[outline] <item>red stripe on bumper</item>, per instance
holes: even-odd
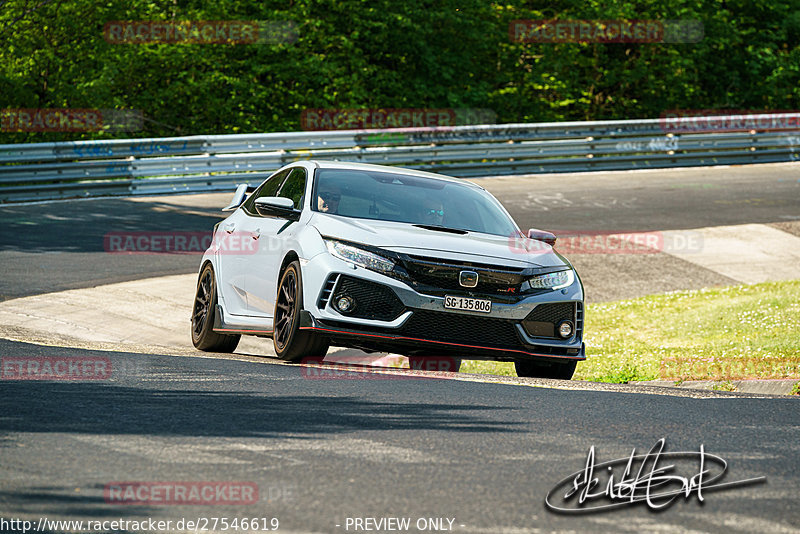
[[[503,352],[511,352],[534,356],[538,356],[552,358],[559,358],[583,361],[586,357],[574,356],[569,356],[537,353],[513,349],[506,349],[491,347],[477,346],[446,342],[414,338],[402,336],[388,336],[384,335],[345,331],[316,327],[301,327],[302,330],[313,330],[359,336],[393,340],[401,340],[430,343],[466,348],[470,348]]]

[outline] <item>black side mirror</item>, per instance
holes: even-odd
[[[530,229],[528,232],[528,238],[543,242],[553,247],[554,247],[557,239],[556,235],[550,232],[534,229]]]
[[[284,197],[259,197],[254,202],[254,206],[259,215],[267,217],[276,217],[295,221],[299,219],[301,211],[294,209],[294,204],[292,200]]]

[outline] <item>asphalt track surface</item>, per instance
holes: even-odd
[[[800,236],[800,166],[793,164],[768,165],[648,171],[513,177],[475,180],[497,196],[524,230],[533,227],[542,229],[611,232],[680,230],[703,227],[755,223],[771,224]],[[115,232],[209,232],[215,223],[226,216],[220,211],[232,194],[215,194],[151,197],[144,199],[114,198],[18,205],[0,205],[0,262],[6,275],[0,279],[0,300],[55,291],[172,274],[195,272],[199,265],[199,255],[174,255],[166,254],[124,255],[104,253],[104,235]],[[725,284],[734,282],[674,259],[647,255],[620,254],[603,256],[571,257],[582,275],[592,273],[599,282],[608,275],[624,285],[617,291],[602,282],[588,300],[612,300],[661,291]],[[629,281],[619,280],[619,271],[630,272]],[[640,287],[636,280],[648,280],[647,287]]]
[[[0,518],[101,519],[278,517],[281,532],[356,532],[346,518],[409,517],[415,533],[418,518],[453,518],[452,532],[520,533],[563,532],[796,532],[800,526],[797,492],[800,468],[800,413],[798,399],[626,386],[594,386],[571,382],[519,379],[497,383],[488,378],[401,372],[353,372],[316,380],[308,367],[286,365],[269,358],[209,357],[187,350],[183,356],[127,351],[123,345],[100,351],[0,340],[1,357],[71,356],[110,359],[111,379],[88,381],[0,381]],[[759,222],[796,232],[800,211],[800,173],[795,165],[494,179],[482,181],[506,205],[522,227],[585,230],[665,230]],[[227,194],[143,199],[106,199],[0,207],[0,261],[4,267],[0,295],[7,298],[197,270],[199,256],[106,254],[102,236],[119,231],[207,231],[220,216]],[[704,493],[699,504],[696,491],[657,514],[641,504],[590,515],[561,515],[546,509],[545,498],[561,480],[583,469],[593,446],[599,463],[645,452],[663,437],[669,452],[697,452],[700,448],[729,462],[725,482],[764,477],[759,483]],[[105,501],[103,487],[118,481],[244,481],[259,487],[259,502],[246,506],[122,506]],[[666,461],[677,466],[673,474],[690,477],[698,473],[697,461]],[[643,269],[654,277],[664,264]]]
[[[362,375],[371,379],[310,380],[295,366],[223,360],[58,349],[0,341],[3,354],[56,355],[109,358],[120,371],[105,383],[2,381],[3,476],[0,485],[0,509],[4,516],[80,519],[214,517],[278,517],[282,532],[345,532],[346,517],[455,517],[453,532],[530,533],[556,531],[647,532],[789,532],[799,524],[796,489],[800,464],[800,425],[797,400],[784,398],[750,398],[682,392],[686,396],[569,390],[396,375]],[[642,505],[589,516],[562,516],[545,510],[544,499],[560,480],[583,469],[590,446],[596,447],[597,463],[645,452],[663,437],[668,451],[698,452],[700,446],[728,461],[727,482],[766,476],[763,483],[704,494],[704,504],[681,498],[666,510],[655,514]],[[103,487],[118,481],[185,481],[247,481],[258,485],[262,500],[250,506],[120,506],[104,501]],[[678,466],[672,473],[690,477],[698,472],[697,460],[661,462]]]

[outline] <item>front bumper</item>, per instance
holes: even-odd
[[[445,291],[450,295],[492,299],[492,313],[445,310],[443,295],[431,295],[419,292],[403,282],[334,258],[322,253],[304,265],[304,315],[302,329],[315,331],[331,339],[333,344],[371,351],[386,351],[409,355],[422,354],[444,354],[466,358],[508,361],[522,359],[585,360],[585,349],[583,341],[583,292],[579,278],[568,288],[525,296],[486,295],[454,290]],[[541,310],[569,307],[575,333],[568,339],[532,335],[531,320],[548,316]],[[339,313],[333,304],[335,293],[349,281],[348,292],[361,291],[357,299],[365,303],[355,315]]]

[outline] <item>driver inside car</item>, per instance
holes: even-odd
[[[341,192],[339,188],[334,185],[326,184],[322,190],[318,192],[318,202],[317,207],[320,212],[334,214],[338,213],[338,209],[341,198]]]

